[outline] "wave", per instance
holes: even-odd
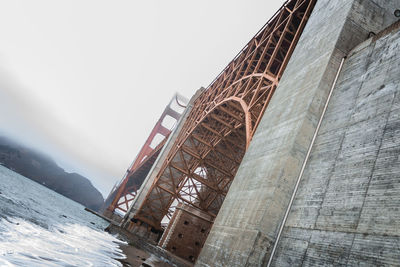
[[[47,228],[42,227],[33,222],[20,218],[9,217],[0,219],[0,265],[3,266],[123,266],[118,260],[126,258],[119,246],[119,244],[127,244],[104,232],[98,231],[84,225],[71,223],[51,225]]]

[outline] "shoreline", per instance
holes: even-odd
[[[119,261],[125,266],[130,266],[134,267],[138,266],[153,267],[167,267],[171,266],[178,267],[192,267],[193,264],[178,257],[163,249],[147,242],[147,240],[143,238],[131,233],[124,229],[119,227],[118,225],[111,224],[104,230],[107,232],[115,236],[119,239],[128,243],[119,245],[121,249],[127,258],[122,260],[120,258]]]

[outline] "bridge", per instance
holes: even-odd
[[[398,0],[288,0],[211,83],[208,87],[199,89],[187,104],[174,128],[169,128],[169,135],[131,169],[120,184],[109,211],[123,211],[125,214],[118,229],[141,240],[140,244],[157,243],[156,250],[165,255],[172,254],[200,266],[261,266],[368,265],[397,266],[399,262],[399,180],[400,89],[399,85],[400,57],[400,8]],[[140,189],[126,198],[126,189],[134,185]]]
[[[207,221],[204,232],[208,233],[213,221],[220,209],[245,153],[277,86],[311,12],[315,3],[315,0],[290,0],[285,3],[211,83],[204,91],[191,100],[191,105],[187,115],[181,120],[179,130],[169,142],[173,142],[160,163],[151,171],[152,165],[160,153],[166,139],[155,149],[150,151],[146,159],[142,164],[141,151],[135,163],[129,168],[118,190],[108,198],[113,199],[108,211],[118,209],[128,214],[124,218],[124,226],[132,232],[138,232],[140,227],[151,233],[164,233],[163,241],[166,248],[165,237],[172,230],[170,221],[177,207],[190,215],[192,219],[199,216]],[[200,248],[208,235],[204,234],[196,243]],[[175,254],[184,257],[174,246],[168,246]],[[198,256],[199,248],[191,254],[192,262]],[[142,184],[141,197],[137,199],[137,190]],[[175,242],[168,238],[170,244]],[[145,177],[153,176],[152,180]],[[149,139],[154,135],[154,129]],[[159,234],[155,239],[160,239]],[[129,206],[129,202],[135,203]],[[145,178],[150,180],[144,182]]]

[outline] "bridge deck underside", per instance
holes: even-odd
[[[287,64],[314,4],[315,0],[292,0],[286,2],[282,7],[211,84],[195,101],[192,110],[179,134],[175,144],[170,151],[144,201],[136,213],[135,218],[160,230],[161,221],[171,216],[175,205],[179,202],[184,202],[202,210],[213,216],[217,215],[246,150]]]
[[[128,211],[130,206],[130,202],[135,198],[139,189],[146,177],[152,167],[160,152],[162,148],[162,147],[155,151],[151,156],[144,161],[144,164],[140,165],[135,171],[128,176],[128,180],[125,186],[124,190],[116,208],[124,212]]]
[[[124,179],[123,183],[113,191],[107,199],[105,203],[106,207],[111,206],[113,211],[117,209],[118,210],[124,213],[128,212],[131,203],[137,195],[137,192],[151,169],[160,152],[164,145],[166,140],[164,140],[137,166],[133,171],[129,171]],[[114,204],[111,203],[114,202]]]

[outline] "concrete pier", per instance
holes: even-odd
[[[371,32],[377,33],[394,22],[393,12],[398,1],[358,0],[318,0],[316,5],[284,74],[247,151],[195,266],[259,266],[267,264],[281,224],[318,121],[342,58],[348,55],[356,46],[365,41]],[[318,264],[327,265],[350,263],[349,252],[352,248],[355,252],[353,259],[357,265],[357,253],[365,253],[381,242],[379,237],[393,230],[391,226],[375,232],[375,228],[380,229],[379,225],[371,226],[371,221],[379,214],[372,198],[390,213],[391,205],[386,202],[377,174],[375,189],[366,193],[369,187],[374,185],[371,174],[380,166],[384,167],[391,154],[395,162],[397,154],[389,149],[389,144],[400,144],[394,140],[393,133],[383,136],[390,123],[397,123],[399,112],[393,112],[398,106],[394,85],[386,87],[399,71],[398,61],[395,70],[391,69],[388,62],[382,75],[366,77],[366,69],[373,68],[373,60],[354,66],[350,58],[340,78],[340,86],[344,91],[345,76],[355,76],[352,93],[348,90],[338,97],[343,99],[343,104],[336,100],[337,110],[333,111],[331,106],[327,114],[335,124],[324,123],[319,136],[325,133],[329,146],[319,152],[323,157],[312,156],[299,194],[304,197],[296,200],[294,209],[289,218],[288,224],[273,264],[277,266],[310,265]],[[314,250],[309,249],[315,260],[303,262],[309,244],[315,244]],[[313,188],[304,184],[310,171],[314,172]],[[379,162],[376,156],[383,144],[388,150]],[[370,247],[362,243],[366,236],[362,231],[374,233],[370,238]],[[376,50],[376,69],[387,58],[379,56]],[[380,97],[373,92],[384,83],[386,88]],[[399,237],[390,237],[382,247],[389,247]],[[348,235],[347,232],[357,230],[361,222],[359,237],[353,238],[355,234]],[[357,98],[363,79],[369,83]],[[338,165],[336,176],[332,172],[338,158],[342,160]],[[393,256],[394,250],[386,249],[383,253]],[[385,73],[394,72],[390,79]],[[388,144],[379,141],[386,137]],[[319,138],[316,145],[323,141]],[[351,74],[350,68],[356,68]],[[371,196],[371,202],[365,203]],[[393,57],[399,54],[392,52]],[[386,219],[381,219],[383,225]]]
[[[278,266],[299,266],[336,265],[357,266],[361,265],[376,266],[394,266],[400,264],[400,249],[398,245],[400,241],[400,74],[400,22],[387,31],[364,42],[355,48],[349,55],[333,95],[310,158],[284,230],[273,265]]]

